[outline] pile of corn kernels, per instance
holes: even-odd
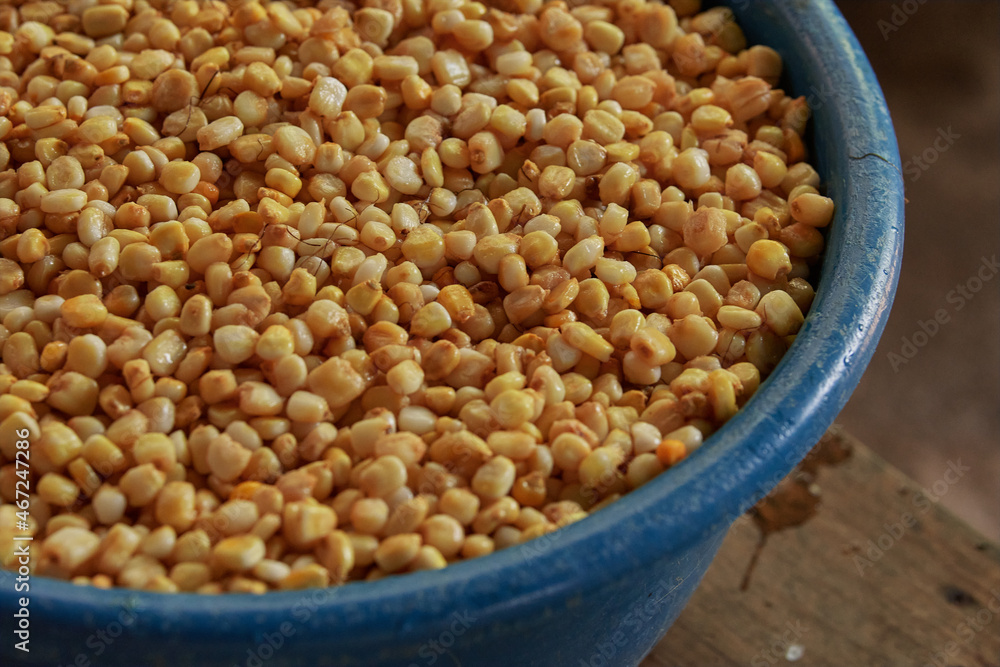
[[[0,565],[16,570],[13,535],[32,534],[32,572],[96,586],[211,593],[316,587],[434,568],[516,545],[581,519],[678,463],[745,403],[792,343],[815,293],[807,280],[821,253],[834,202],[818,193],[819,175],[804,160],[805,102],[776,89],[782,60],[770,47],[748,45],[728,9],[700,10],[698,1],[382,0],[298,2],[259,0],[47,0],[0,5]]]

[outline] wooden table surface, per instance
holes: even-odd
[[[836,426],[801,465],[768,498],[736,522],[691,601],[670,631],[639,667],[738,665],[765,667],[779,665],[832,666],[1000,667],[1000,549],[941,507],[939,500],[967,474],[974,462],[953,459],[936,482],[924,490]],[[746,573],[757,552],[753,572]]]

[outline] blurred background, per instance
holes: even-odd
[[[838,421],[848,430],[940,498],[940,502],[991,539],[1000,540],[1000,290],[1000,91],[1000,4],[994,0],[935,2],[924,0],[836,0],[872,63],[889,103],[900,148],[907,197],[905,247],[901,278],[889,322],[866,374]]]

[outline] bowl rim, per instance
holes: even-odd
[[[793,468],[841,410],[869,362],[886,321],[899,274],[903,227],[903,188],[899,154],[884,97],[862,49],[832,0],[762,3],[734,0],[734,10],[746,30],[758,19],[799,25],[799,36],[791,43],[800,59],[785,59],[796,91],[810,89],[822,103],[813,120],[815,137],[825,137],[811,161],[823,173],[837,172],[824,185],[838,203],[816,300],[793,347],[750,402],[683,463],[586,519],[531,542],[435,571],[334,588],[247,595],[160,594],[122,589],[102,590],[39,577],[31,577],[31,609],[67,625],[105,626],[130,608],[152,620],[140,632],[176,634],[207,641],[245,640],[248,624],[266,628],[289,620],[289,610],[304,604],[310,611],[300,625],[330,641],[356,639],[362,627],[372,642],[420,641],[438,633],[437,626],[460,606],[494,622],[524,623],[524,603],[545,603],[618,581],[654,561],[725,529]],[[13,585],[3,585],[0,604],[4,610],[17,603]],[[13,572],[2,571],[0,579],[13,579]],[[754,20],[750,10],[768,15]]]

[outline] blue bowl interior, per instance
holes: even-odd
[[[828,195],[838,202],[816,299],[796,343],[748,405],[682,464],[587,519],[541,539],[480,559],[454,564],[446,569],[331,589],[250,596],[161,595],[123,590],[104,591],[40,578],[32,579],[31,608],[47,625],[106,627],[128,609],[135,609],[151,642],[164,636],[182,637],[185,643],[209,645],[245,635],[247,627],[275,628],[292,619],[301,634],[316,633],[333,644],[361,635],[388,646],[436,635],[440,622],[459,610],[471,610],[497,627],[530,626],[530,614],[556,613],[548,601],[566,598],[584,603],[587,590],[631,577],[648,563],[709,540],[719,539],[726,528],[791,470],[832,422],[859,381],[887,319],[899,271],[903,229],[903,191],[898,152],[884,98],[861,48],[831,0],[804,2],[735,0],[731,5],[750,43],[766,43],[782,54],[791,91],[808,98],[814,110],[812,162],[820,172]],[[14,604],[13,585],[4,584],[0,605],[5,611]]]

